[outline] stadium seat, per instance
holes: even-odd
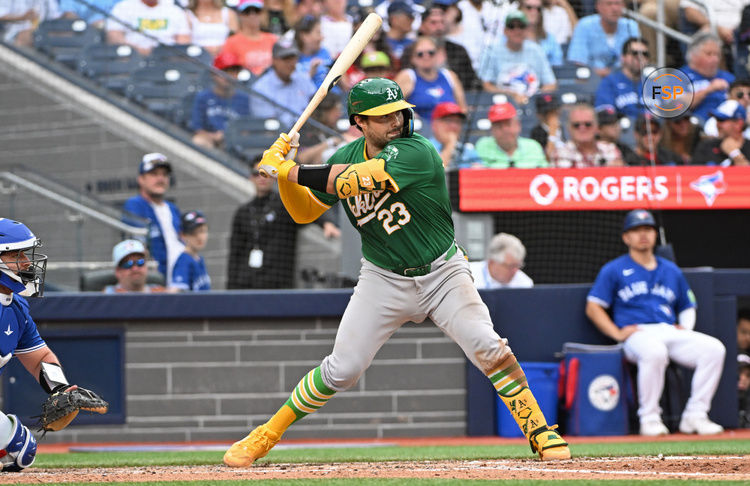
[[[279,121],[274,119],[263,119],[250,116],[245,116],[228,122],[224,135],[226,151],[244,160],[249,161],[255,156],[261,153],[265,150],[276,140],[281,127]]]
[[[154,64],[187,61],[198,61],[204,66],[211,66],[214,57],[207,51],[199,46],[191,44],[166,45],[160,44],[154,48],[149,56],[149,62]]]
[[[165,65],[148,67],[137,70],[126,87],[125,93],[128,98],[144,106],[153,112],[165,118],[172,119],[172,114],[176,107],[181,103],[184,96],[188,94],[197,92],[200,88],[195,79],[190,79],[189,74],[180,70],[179,66]]]
[[[33,44],[36,49],[72,69],[76,69],[79,54],[84,47],[101,43],[102,39],[102,32],[98,29],[89,26],[83,19],[64,19],[48,20],[40,23],[33,36]]]
[[[93,79],[99,84],[117,93],[124,94],[127,85],[135,71],[143,67],[145,63],[141,55],[134,49],[127,45],[96,44],[85,47],[78,57],[78,70],[85,76]]]
[[[479,116],[485,116],[492,105],[509,101],[515,105],[514,101],[504,94],[492,93],[481,91],[466,91],[466,101],[470,110],[478,112]]]
[[[115,275],[114,270],[110,269],[89,270],[80,274],[79,287],[81,291],[94,291],[92,292],[102,291],[106,286],[118,284]],[[165,277],[161,274],[155,271],[149,271],[147,275],[147,284],[158,285],[165,286]]]

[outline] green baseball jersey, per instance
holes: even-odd
[[[421,135],[415,134],[410,137],[393,140],[375,157],[385,160],[385,169],[398,186],[396,190],[375,191],[343,199],[342,204],[351,223],[360,232],[363,258],[382,268],[395,269],[421,266],[431,262],[448,250],[454,239],[454,232],[449,198],[442,161],[432,144]],[[328,164],[354,164],[367,161],[364,136],[341,148],[328,160]],[[315,195],[324,203],[331,205],[338,200],[337,196],[315,191]]]

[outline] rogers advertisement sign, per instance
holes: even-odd
[[[640,207],[664,209],[731,209],[750,208],[750,167],[685,166],[681,167],[632,167],[573,169],[463,169],[459,171],[459,188],[460,210],[465,212],[482,211],[580,210],[607,210],[630,209]]]

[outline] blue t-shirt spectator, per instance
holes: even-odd
[[[206,269],[204,258],[200,255],[195,257],[184,251],[176,261],[172,271],[172,280],[169,286],[180,290],[203,291],[207,291],[211,289],[211,281]]]
[[[587,65],[594,69],[608,68],[612,69],[619,67],[620,57],[624,43],[631,37],[640,37],[639,27],[633,19],[619,18],[615,33],[611,36],[605,33],[602,27],[600,15],[596,14],[582,18],[576,26],[568,48],[567,57],[568,61]]]
[[[233,94],[231,98],[225,98],[218,95],[211,89],[205,89],[196,95],[193,106],[190,124],[190,128],[194,131],[202,130],[210,132],[224,131],[228,122],[241,116],[249,115],[250,100],[247,94],[238,91]]]
[[[313,60],[320,59],[321,61],[312,77],[312,81],[314,82],[316,87],[320,86],[325,78],[334,60],[326,49],[321,47],[319,51],[310,55],[300,54],[297,65],[297,69],[308,75],[310,74],[310,66]]]
[[[286,110],[260,97],[252,96],[252,114],[259,118],[277,118],[283,126],[292,126],[305,108],[317,88],[307,73],[296,70],[292,73],[288,84],[281,80],[272,67],[262,75],[253,85],[253,90],[289,109]]]
[[[597,110],[606,106],[612,106],[617,113],[624,115],[632,119],[636,118],[646,110],[642,100],[642,90],[643,84],[640,79],[636,82],[633,81],[624,74],[622,70],[617,70],[602,79],[597,89],[595,97],[595,106]]]
[[[697,92],[706,89],[713,79],[719,78],[726,80],[729,85],[735,80],[735,76],[729,72],[719,69],[714,77],[709,79],[700,74],[685,64],[681,69],[688,77],[692,81],[693,87],[693,92]],[[709,118],[709,113],[727,99],[727,91],[714,91],[706,96],[703,101],[692,109],[694,115],[704,121]]]
[[[564,58],[562,48],[553,35],[548,34],[545,38],[537,41],[544,51],[551,66],[559,66],[563,64]]]
[[[556,79],[546,55],[540,45],[530,40],[525,40],[519,52],[508,49],[504,36],[489,51],[486,62],[483,62],[479,75],[482,80],[492,83],[500,87],[506,87],[528,95],[533,94],[542,86],[555,83]]]

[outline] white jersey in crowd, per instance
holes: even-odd
[[[174,39],[176,35],[190,35],[190,29],[185,12],[169,0],[162,0],[154,7],[147,6],[140,0],[123,0],[115,5],[110,13],[113,18],[108,18],[106,30],[125,31],[125,42],[139,48],[153,48],[159,42],[170,46],[175,43]],[[137,30],[155,38],[155,40],[141,34]],[[131,28],[126,28],[123,23]],[[119,19],[121,23],[113,19]]]
[[[19,32],[33,28],[41,21],[58,18],[61,14],[56,0],[0,0],[0,17],[11,16],[19,16],[32,9],[36,11],[38,18],[33,24],[31,20],[2,23],[1,27],[5,26],[4,30],[0,28],[0,32],[5,42],[12,43]]]
[[[529,288],[533,287],[534,283],[532,279],[520,269],[516,272],[514,276],[508,284],[504,284],[494,279],[490,274],[488,268],[487,261],[470,262],[470,267],[474,281],[474,285],[478,289],[516,288]]]
[[[478,72],[481,66],[481,55],[486,46],[494,45],[497,39],[503,35],[503,29],[502,25],[508,12],[517,8],[509,2],[499,5],[486,1],[481,3],[481,12],[468,0],[460,0],[457,5],[462,14],[460,35],[449,36],[450,40],[459,43],[466,49],[474,68]]]
[[[177,259],[181,255],[185,248],[174,228],[172,220],[172,214],[169,206],[165,203],[157,204],[149,203],[153,209],[159,224],[165,242],[167,255],[167,269],[166,282],[171,282],[171,278],[172,270]]]

